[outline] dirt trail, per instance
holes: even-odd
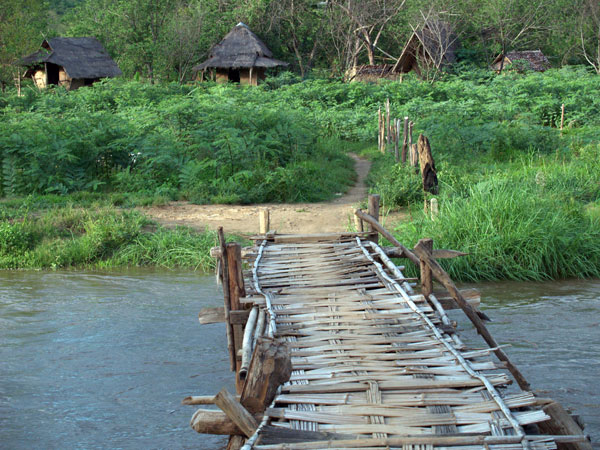
[[[367,197],[367,189],[364,182],[371,165],[370,161],[360,158],[354,154],[349,154],[355,161],[355,167],[358,177],[356,184],[345,195],[341,196],[330,202],[320,203],[270,204],[244,205],[196,205],[185,202],[173,202],[167,205],[158,207],[140,208],[143,212],[164,226],[171,227],[178,225],[185,225],[199,230],[210,229],[215,229],[219,226],[223,226],[225,231],[244,234],[258,233],[258,214],[261,209],[266,208],[270,210],[271,229],[281,233],[312,233],[346,231],[352,220],[352,215],[359,203]],[[394,214],[387,217],[387,222],[401,218],[401,214]]]

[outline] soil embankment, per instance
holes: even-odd
[[[271,229],[281,233],[312,233],[345,231],[352,222],[353,211],[367,196],[367,190],[365,180],[371,165],[370,161],[360,158],[356,155],[350,154],[355,161],[355,169],[358,175],[356,184],[345,194],[329,202],[319,203],[271,204],[245,205],[196,205],[185,202],[173,202],[167,205],[158,207],[143,208],[143,212],[164,226],[171,227],[179,225],[201,230],[208,228],[215,229],[219,226],[223,226],[226,232],[249,234],[258,233],[258,214],[261,209],[266,208],[270,210]],[[387,222],[401,218],[401,213],[395,213],[387,217]]]

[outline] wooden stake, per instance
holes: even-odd
[[[400,122],[399,119],[394,119],[394,128],[393,126],[394,132],[394,150],[395,162],[398,163],[399,161],[399,126]]]
[[[258,424],[254,417],[238,402],[235,397],[230,394],[224,387],[215,397],[215,403],[240,430],[246,437],[251,437],[258,426]]]
[[[266,208],[259,210],[259,234],[266,234],[269,230],[270,232],[270,210]]]
[[[230,358],[230,370],[236,370],[236,357],[234,341],[234,332],[233,327],[230,321],[230,312],[231,308],[230,295],[229,272],[229,266],[228,262],[225,237],[224,236],[223,227],[218,227],[218,236],[220,245],[221,257],[221,265],[222,269],[221,273],[224,299],[224,313],[227,326],[226,330],[227,338],[227,342]]]
[[[423,295],[429,300],[429,296],[433,291],[433,285],[432,272],[424,259],[420,257],[420,268],[421,290]],[[433,240],[428,238],[429,239],[421,239],[419,242],[431,255],[433,251]]]
[[[368,197],[368,214],[372,217],[377,221],[379,221],[380,197],[380,195],[376,194],[370,194]],[[369,233],[371,233],[369,238],[372,242],[377,243],[378,241],[378,236],[377,231],[371,223],[368,228]]]
[[[401,161],[403,165],[406,164],[407,155],[407,151],[409,131],[409,120],[408,116],[405,116],[404,118],[403,139]]]
[[[565,106],[564,102],[561,106],[561,118],[560,127],[561,135],[563,130],[564,125],[565,107]]]
[[[229,243],[226,247],[227,262],[228,268],[229,290],[229,300],[231,311],[235,311],[243,309],[239,299],[246,296],[242,270],[241,249],[241,245],[237,243]],[[239,395],[243,386],[243,380],[240,379],[239,374],[241,367],[241,358],[238,358],[238,353],[243,345],[243,326],[240,324],[232,324],[233,332],[233,340],[235,361],[236,381],[236,388]]]
[[[434,220],[436,219],[439,213],[438,201],[436,198],[432,198],[430,201],[430,207],[431,219]]]
[[[354,219],[355,231],[358,232],[363,232],[364,230],[364,226],[363,222],[359,217],[354,214],[354,210],[352,208],[352,215]]]
[[[478,314],[464,298],[450,277],[432,257],[425,245],[421,241],[415,246],[414,251],[417,256],[430,267],[432,273],[439,282],[441,282],[474,325],[477,331],[491,348],[495,348],[494,352],[498,358],[506,364],[507,368],[515,378],[520,388],[527,391],[531,390],[530,385],[518,369],[512,363],[496,341],[487,329]]]
[[[385,138],[386,146],[386,151],[388,147],[389,149],[390,139],[390,102],[388,97],[386,100],[385,111],[386,115],[385,120],[385,124],[386,140]]]

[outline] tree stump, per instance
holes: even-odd
[[[437,196],[438,192],[438,183],[434,160],[433,159],[430,145],[428,140],[424,135],[420,134],[418,139],[417,146],[420,167],[423,183],[423,190]]]

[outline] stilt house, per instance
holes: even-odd
[[[120,76],[122,72],[99,41],[92,37],[58,37],[43,41],[40,50],[23,58],[19,63],[27,68],[26,77],[31,77],[38,88],[44,88],[49,85],[60,85],[72,90],[91,84],[103,78]]]
[[[492,63],[492,69],[500,72],[504,69],[510,67],[517,70],[529,70],[542,72],[550,68],[550,62],[540,50],[528,50],[526,51],[516,51],[508,52],[505,57],[503,54],[498,55]]]
[[[203,79],[207,69],[211,71],[212,78],[219,82],[236,82],[244,84],[257,85],[259,81],[265,78],[265,69],[287,65],[289,64],[272,58],[272,53],[262,41],[244,24],[239,22],[223,39],[211,49],[208,60],[194,67],[195,71],[200,72]]]
[[[429,21],[419,30],[415,30],[410,37],[393,69],[394,72],[407,73],[414,70],[419,76],[424,76],[428,70],[438,70],[445,66],[450,65],[456,62],[456,51],[458,47],[458,42],[456,34],[452,31],[452,27],[447,23],[439,21]]]

